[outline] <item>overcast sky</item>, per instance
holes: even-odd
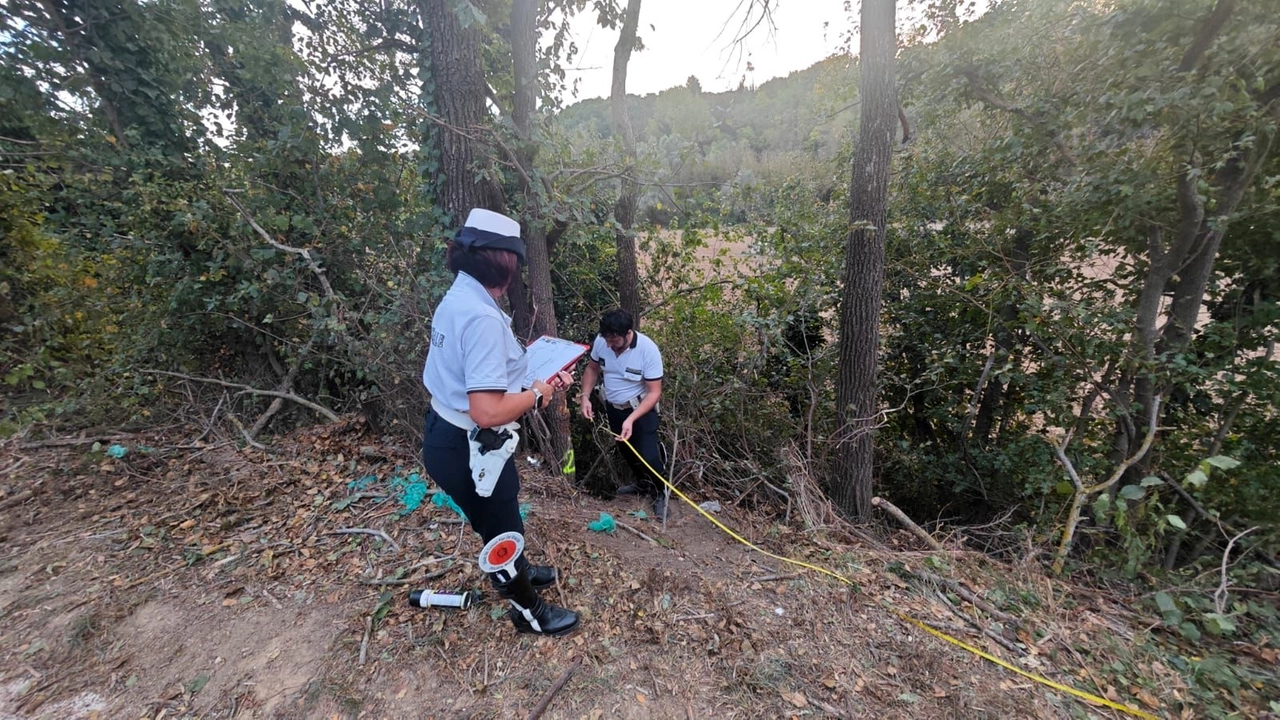
[[[628,70],[627,91],[632,94],[654,93],[685,82],[690,75],[696,75],[705,90],[716,92],[736,88],[745,74],[749,86],[807,67],[837,52],[850,30],[852,19],[844,9],[844,0],[782,0],[774,16],[775,28],[771,35],[763,25],[756,29],[740,51],[730,46],[738,33],[748,0],[643,0],[638,33],[646,48],[632,55]],[[573,20],[572,29],[581,54],[568,69],[568,81],[579,80],[577,98],[565,98],[566,102],[609,95],[614,47],[619,33],[596,26],[594,13],[586,11]],[[755,70],[747,72],[748,60]]]

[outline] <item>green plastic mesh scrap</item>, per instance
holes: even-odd
[[[437,506],[451,509],[463,520],[467,519],[465,514],[462,510],[445,492],[439,490],[432,494],[432,503]]]
[[[389,482],[389,487],[392,493],[404,507],[397,512],[402,517],[417,509],[422,503],[427,494],[427,487],[416,472],[405,477],[394,477]]]
[[[612,533],[616,531],[616,520],[609,514],[601,511],[599,520],[593,522],[588,525],[590,531]]]

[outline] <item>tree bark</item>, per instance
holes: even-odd
[[[973,429],[973,437],[981,447],[988,447],[997,411],[1000,407],[1005,394],[1004,382],[998,378],[990,379],[982,394]],[[1014,329],[1018,317],[1021,298],[1020,293],[999,309],[1000,322],[994,329],[995,358],[1003,363],[1011,358],[1017,345]],[[1014,241],[1010,251],[1010,274],[1019,280],[1025,280],[1029,264],[1031,243],[1034,234],[1026,229],[1018,229],[1015,234]],[[967,443],[966,437],[961,436],[961,443]]]
[[[894,64],[896,49],[894,0],[864,0],[861,9],[860,92],[862,96],[859,139],[853,162],[850,195],[851,230],[847,236],[840,315],[839,370],[837,381],[837,424],[836,471],[830,494],[843,512],[859,518],[869,518],[873,492],[874,446],[872,433],[875,426],[881,299],[884,270],[888,191],[893,143],[897,122],[897,97]]]
[[[641,0],[629,0],[624,16],[618,41],[615,47],[611,94],[611,116],[614,134],[622,143],[624,171],[618,200],[615,206],[614,213],[618,228],[615,235],[617,251],[619,293],[621,307],[631,315],[638,329],[640,321],[640,299],[637,255],[635,237],[632,230],[638,205],[639,187],[634,177],[636,158],[635,136],[626,105],[626,78],[630,56],[635,45]]]
[[[519,144],[515,154],[524,171],[519,173],[524,205],[524,231],[528,269],[527,284],[532,305],[530,337],[534,338],[544,335],[556,336],[558,332],[552,285],[546,223],[542,217],[538,188],[533,185],[537,148],[533,134],[535,122],[537,89],[536,25],[540,0],[515,0],[512,7],[512,47],[515,94],[513,119]],[[569,417],[564,394],[558,393],[542,414],[547,426],[547,436],[540,438],[544,454],[553,459],[554,471],[562,472],[571,448]]]
[[[492,150],[480,142],[479,128],[487,121],[486,99],[488,92],[482,61],[479,31],[475,28],[462,28],[449,0],[419,0],[427,67],[422,79],[424,97],[429,96],[432,110],[437,114],[443,127],[437,126],[429,133],[431,149],[439,160],[439,173],[435,183],[436,202],[446,215],[445,222],[448,228],[462,223],[470,209],[478,207],[503,212],[505,204],[500,187],[493,181],[478,174],[475,167],[478,160],[493,155]]]

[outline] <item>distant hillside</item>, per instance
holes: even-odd
[[[710,185],[759,182],[817,170],[823,162],[835,158],[856,118],[857,65],[845,56],[834,56],[807,68],[759,85],[720,93],[703,92],[697,78],[691,76],[686,84],[654,94],[628,97],[629,110],[641,157],[657,167],[657,182],[677,184],[705,183]],[[609,99],[590,99],[565,108],[556,118],[559,129],[585,143],[612,141]],[[641,203],[649,219],[662,222],[652,211],[660,201],[654,195]],[[699,193],[683,192],[679,194],[688,200]]]

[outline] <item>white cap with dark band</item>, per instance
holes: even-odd
[[[518,256],[521,263],[525,263],[525,245],[520,236],[520,227],[517,221],[499,213],[480,208],[474,208],[470,212],[464,225],[455,236],[454,241],[460,246],[468,248],[488,248],[506,250],[514,253]]]

